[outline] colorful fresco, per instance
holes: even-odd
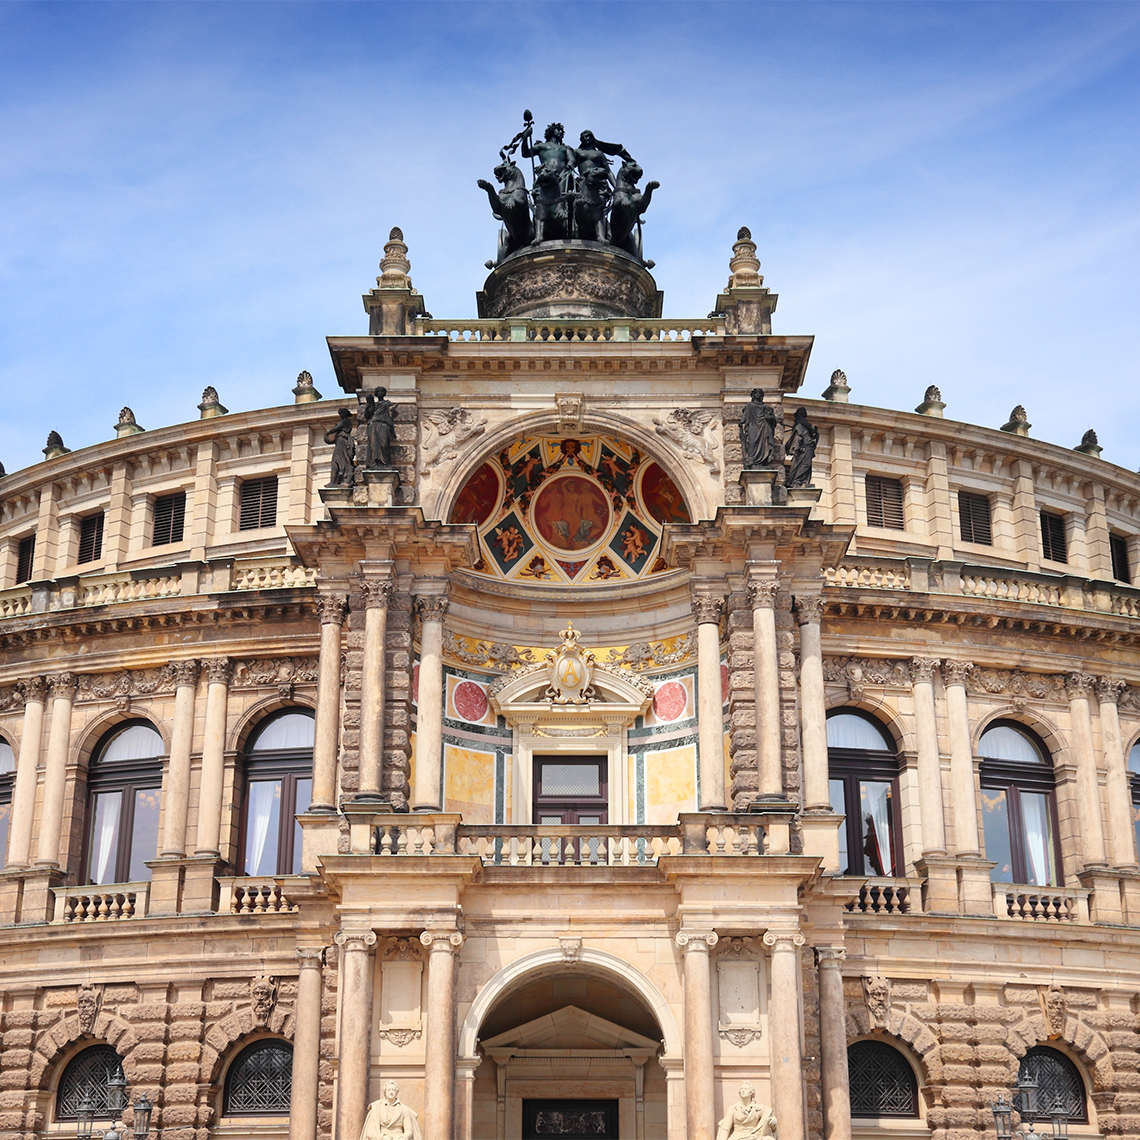
[[[523,437],[478,468],[461,488],[451,512],[452,522],[475,522],[480,530],[481,558],[474,570],[491,577],[554,584],[590,585],[628,581],[670,569],[660,555],[663,525],[690,521],[690,512],[673,479],[654,461],[643,455],[637,447],[611,436]]]

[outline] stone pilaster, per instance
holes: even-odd
[[[698,672],[698,759],[700,782],[699,811],[722,811],[726,809],[724,766],[724,749],[723,698],[720,653],[720,621],[725,609],[725,599],[719,596],[697,595],[691,600],[692,610],[697,626]]]
[[[714,1140],[715,1129],[712,1011],[710,950],[720,940],[714,931],[683,930],[674,937],[683,954],[684,1066],[687,1140]]]
[[[339,594],[321,594],[316,601],[321,630],[319,652],[311,812],[334,812],[337,806],[337,753],[340,725],[340,682],[342,629],[347,610],[347,598]]]

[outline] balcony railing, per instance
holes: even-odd
[[[299,910],[299,906],[288,898],[288,886],[283,886],[272,878],[252,877],[222,877],[217,880],[219,885],[219,913],[242,915],[256,915],[293,912]]]
[[[725,332],[724,318],[686,319],[632,319],[588,320],[584,319],[542,320],[510,319],[462,320],[421,317],[416,320],[416,335],[445,337],[454,342],[552,342],[559,343],[582,342],[687,342],[694,336],[722,336]]]
[[[1091,890],[1083,888],[1038,887],[1034,886],[1002,883],[993,883],[992,887],[995,917],[1031,922],[1088,924],[1090,920],[1089,901]]]
[[[867,880],[860,888],[857,896],[845,905],[846,911],[854,913],[885,915],[922,914],[922,900],[921,881],[891,877],[875,877]]]
[[[150,882],[128,883],[81,887],[52,888],[55,901],[53,922],[60,924],[83,923],[124,920],[145,917],[147,913]]]

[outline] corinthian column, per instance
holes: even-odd
[[[816,956],[818,965],[822,1103],[824,1122],[824,1140],[851,1140],[851,1123],[846,1033],[846,1013],[841,965],[847,953],[842,947],[816,947]]]
[[[13,794],[11,822],[6,867],[10,869],[28,867],[31,856],[31,839],[39,758],[41,752],[44,711],[48,688],[46,679],[36,677],[23,683],[24,714]]]
[[[822,660],[821,621],[825,601],[818,594],[795,597],[795,609],[800,628],[800,711],[804,782],[804,805],[807,810],[831,810],[829,790],[826,727],[826,704]]]
[[[367,577],[360,582],[366,605],[362,678],[359,788],[356,798],[360,800],[380,800],[383,786],[382,762],[385,706],[385,661],[387,613],[395,585],[390,578]]]
[[[313,812],[336,812],[336,775],[340,712],[341,632],[346,613],[347,603],[345,596],[324,594],[317,597],[317,610],[321,628],[319,649],[317,697],[315,715],[312,801],[309,810]]]
[[[416,729],[414,797],[413,811],[442,811],[443,799],[441,778],[442,760],[443,675],[442,658],[443,636],[442,623],[449,607],[448,599],[440,592],[419,595],[417,602],[421,620],[421,640]]]
[[[1137,869],[1137,854],[1132,817],[1131,791],[1118,714],[1118,697],[1126,684],[1122,679],[1111,677],[1098,677],[1097,682],[1101,733],[1107,772],[1107,787],[1112,862],[1115,866]]]
[[[320,947],[297,948],[299,975],[295,1011],[294,1045],[289,1125],[289,1140],[314,1140],[317,1135],[322,993],[322,970],[324,949]]]
[[[692,599],[692,611],[697,623],[698,673],[698,767],[700,782],[698,811],[726,811],[724,764],[724,726],[720,652],[720,620],[726,606],[722,597],[698,596]]]
[[[1106,866],[1106,857],[1097,766],[1093,743],[1089,695],[1095,683],[1093,675],[1073,673],[1067,676],[1066,684],[1069,700],[1073,750],[1077,767],[1077,784],[1081,823],[1080,832],[1084,867]]]
[[[334,1140],[358,1140],[366,1114],[371,1058],[371,1026],[373,1002],[373,959],[371,951],[378,939],[374,931],[340,931],[333,936],[340,949],[340,992],[339,1063],[336,1103],[336,1127]],[[305,1140],[316,1134],[309,1133]]]
[[[225,761],[225,742],[229,685],[232,678],[233,667],[230,658],[222,657],[203,661],[208,677],[198,813],[196,855],[214,857],[220,856],[220,843]]]
[[[802,1056],[800,1034],[800,989],[799,949],[804,943],[804,935],[797,930],[776,931],[768,929],[763,937],[764,944],[771,948],[771,1002],[769,1018],[773,1109],[778,1121],[780,1140],[805,1140],[804,1123]]]
[[[778,797],[783,795],[783,784],[781,750],[778,652],[776,635],[775,606],[779,590],[778,582],[771,578],[755,577],[748,585],[752,605],[757,758],[758,770],[758,789],[761,796]]]
[[[161,857],[180,858],[186,854],[186,839],[191,771],[191,759],[196,691],[200,672],[200,662],[191,659],[175,662],[170,667],[175,685],[175,699],[169,764],[164,795],[164,830],[160,853]]]
[[[934,674],[940,663],[936,658],[916,657],[911,660],[912,692],[914,704],[920,815],[922,830],[922,854],[946,854],[945,827],[940,761],[933,687]]]
[[[683,952],[684,1066],[686,1113],[686,1140],[714,1140],[715,1128],[710,949],[720,940],[715,932],[682,930],[675,937]]]
[[[52,704],[45,772],[42,813],[36,863],[41,866],[58,867],[60,860],[60,842],[66,783],[66,768],[69,753],[72,709],[77,686],[76,674],[65,672],[49,678]]]
[[[454,1140],[456,1065],[456,956],[464,939],[460,932],[454,930],[430,931],[421,933],[420,942],[430,949],[427,986],[424,1098],[425,1111],[424,1140]]]
[[[951,766],[952,801],[955,827],[956,851],[957,855],[980,855],[977,800],[966,688],[967,677],[974,667],[972,663],[944,659],[942,666],[942,675],[946,694]]]

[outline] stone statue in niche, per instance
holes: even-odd
[[[422,1134],[416,1113],[400,1101],[398,1083],[388,1080],[383,1087],[383,1098],[370,1104],[359,1140],[421,1140]]]
[[[379,386],[374,393],[368,395],[363,415],[365,421],[366,469],[378,469],[391,468],[397,406],[386,399],[387,389]]]
[[[339,408],[338,413],[339,419],[324,435],[325,442],[333,445],[332,461],[329,485],[353,487],[355,477],[354,461],[355,457],[354,425],[352,413],[346,408]]]
[[[741,413],[739,428],[743,457],[742,469],[751,470],[777,467],[778,461],[776,435],[777,417],[775,409],[770,405],[765,404],[763,389],[752,389],[749,403],[745,405]]]
[[[771,1108],[757,1102],[755,1088],[749,1081],[739,1085],[738,1099],[718,1125],[717,1140],[774,1140],[778,1137],[777,1120]]]
[[[256,978],[251,982],[250,991],[251,1007],[255,1024],[262,1027],[266,1025],[274,1007],[276,999],[276,985],[271,977],[262,976]]]
[[[786,484],[788,488],[806,487],[811,485],[812,466],[819,439],[819,429],[808,422],[806,409],[802,407],[795,411],[788,451],[791,462],[786,477]]]

